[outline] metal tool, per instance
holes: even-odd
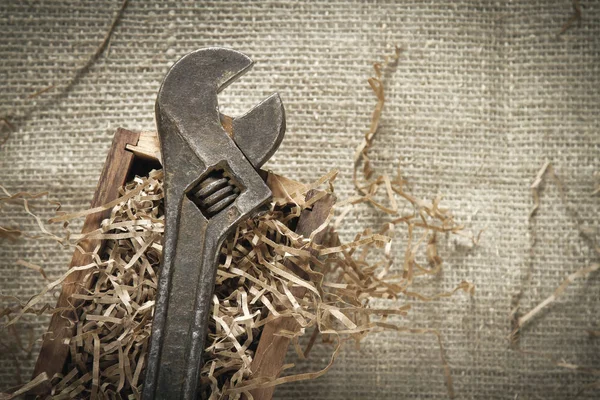
[[[165,175],[165,226],[163,254],[143,395],[143,399],[195,399],[196,395],[218,261],[218,254],[224,240],[241,221],[252,216],[270,200],[271,192],[257,171],[277,149],[283,138],[285,129],[285,115],[282,103],[277,94],[272,95],[243,116],[232,119],[232,136],[228,134],[221,122],[224,117],[219,114],[217,94],[249,69],[253,62],[246,55],[230,49],[210,48],[195,51],[181,58],[168,72],[159,91],[156,103],[156,118]]]

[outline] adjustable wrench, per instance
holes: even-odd
[[[249,69],[252,65],[252,60],[240,52],[221,48],[208,48],[192,52],[180,59],[168,72],[158,93],[156,104],[156,118],[165,176],[165,227],[162,263],[143,391],[143,399],[195,399],[218,263],[218,254],[224,240],[240,222],[252,216],[268,203],[272,194],[257,171],[274,153],[283,139],[285,128],[285,115],[282,103],[277,94],[272,95],[243,116],[233,119],[231,137],[223,128],[218,108],[217,94]]]

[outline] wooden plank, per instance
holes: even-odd
[[[141,131],[137,145],[127,145],[126,149],[134,153],[137,158],[156,160],[162,163],[159,142],[157,132],[151,131]]]
[[[252,362],[251,368],[255,377],[265,377],[273,379],[277,378],[281,371],[290,341],[288,337],[275,335],[281,330],[298,331],[299,326],[294,318],[288,317],[274,320],[266,324],[261,335],[255,356]],[[307,237],[325,221],[335,201],[334,195],[326,195],[314,204],[312,210],[304,209],[300,217],[295,232]],[[267,400],[272,399],[275,387],[264,388],[252,390],[251,393],[254,399]],[[300,276],[306,279],[305,272],[301,270],[291,263],[286,262],[284,265]],[[307,289],[303,287],[294,287],[291,292],[298,298],[303,297]],[[315,243],[320,243],[325,233],[324,229],[316,235],[314,239]],[[313,190],[306,195],[307,201],[318,192]]]
[[[139,133],[120,128],[116,132],[96,188],[91,207],[97,207],[116,199],[118,195],[118,189],[125,183],[134,159],[133,153],[126,150],[126,145],[136,145],[139,138]],[[43,339],[42,346],[34,369],[33,378],[44,372],[50,378],[63,371],[69,352],[69,345],[64,343],[75,334],[68,321],[77,318],[74,311],[66,311],[52,316],[47,332]],[[62,284],[62,289],[56,307],[69,307],[69,298],[74,294],[83,290],[76,283],[81,282],[87,272],[81,271],[70,274]],[[110,210],[87,215],[81,233],[86,233],[99,228],[102,220],[110,216]],[[76,250],[68,268],[91,263],[91,257],[87,256]],[[98,240],[88,240],[79,244],[84,252],[90,252],[101,242]],[[48,393],[49,386],[38,388],[34,391],[38,394]]]

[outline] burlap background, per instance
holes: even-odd
[[[374,150],[377,168],[389,171],[400,162],[414,192],[430,198],[441,192],[460,220],[474,230],[485,228],[480,247],[473,249],[452,238],[444,239],[446,261],[443,276],[421,285],[427,294],[449,289],[464,279],[474,282],[478,291],[472,299],[465,295],[414,307],[410,319],[413,326],[434,327],[442,330],[458,398],[561,399],[573,396],[595,378],[554,366],[540,355],[524,355],[508,349],[510,303],[530,265],[533,272],[531,285],[526,288],[522,304],[525,311],[549,295],[565,276],[590,262],[591,254],[551,182],[545,185],[540,212],[531,228],[527,221],[532,202],[529,186],[544,161],[551,161],[568,188],[568,205],[578,208],[586,227],[597,234],[599,199],[593,196],[594,172],[600,170],[600,3],[582,0],[583,20],[559,37],[558,33],[573,11],[570,1],[347,2],[241,1],[199,2],[130,1],[107,50],[66,92],[64,88],[97,49],[120,6],[121,1],[3,1],[0,5],[1,114],[17,128],[0,151],[0,182],[11,190],[49,191],[71,211],[88,205],[114,130],[118,127],[154,130],[153,109],[156,91],[168,67],[184,53],[204,46],[227,46],[253,56],[257,66],[222,95],[223,111],[236,115],[276,90],[286,103],[288,136],[268,167],[292,178],[309,182],[335,166],[341,169],[337,187],[342,198],[351,195],[352,153],[368,126],[374,98],[366,82],[372,64],[398,44],[406,49],[388,87],[383,125]],[[280,398],[443,398],[447,396],[435,337],[389,334],[369,338],[359,351],[348,345],[329,374],[318,380],[281,387],[275,394]],[[572,285],[564,297],[523,332],[522,348],[586,366],[600,366],[599,340],[589,339],[584,329],[599,329],[599,275]],[[41,264],[53,278],[63,271],[71,255],[52,242],[0,243],[0,288],[3,295],[31,296],[44,282],[41,277],[14,264],[19,257]],[[382,220],[367,206],[350,217],[344,231],[347,236]],[[0,352],[0,389],[17,383],[12,357],[4,347]],[[34,231],[33,220],[22,214],[3,214],[2,221]],[[320,348],[299,370],[308,371],[324,366],[328,354]],[[20,356],[23,379],[27,378],[36,353],[30,359]],[[51,84],[57,87],[35,98],[28,97]],[[532,228],[537,233],[537,244],[530,254]],[[596,398],[599,392],[585,391],[581,398]],[[45,321],[32,325],[43,331]],[[9,344],[5,331],[0,338]]]

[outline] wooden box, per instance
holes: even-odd
[[[136,132],[120,128],[116,132],[96,188],[91,207],[97,207],[117,199],[120,187],[136,175],[144,176],[152,170],[160,168],[160,154],[156,132]],[[44,337],[33,375],[35,377],[45,372],[50,379],[56,374],[64,372],[69,356],[68,340],[74,336],[74,329],[69,326],[69,320],[78,317],[71,311],[53,314],[47,333]],[[282,330],[291,331],[297,328],[296,323],[292,318],[282,318],[270,322],[264,327],[252,365],[253,372],[256,376],[276,378],[281,371],[290,339],[276,334]],[[325,196],[313,205],[313,211],[301,215],[296,232],[307,236],[325,221],[333,204],[333,196]],[[57,307],[67,307],[71,301],[70,296],[83,290],[77,283],[82,280],[86,271],[72,273],[62,284],[62,291],[57,302]],[[102,221],[110,215],[110,209],[88,215],[81,230],[84,234],[100,227]],[[89,264],[91,258],[77,250],[73,256],[69,267]],[[252,390],[253,397],[257,399],[271,399],[275,387]],[[98,240],[89,240],[80,244],[84,252],[89,252],[102,243]],[[34,394],[43,396],[49,393],[51,388],[48,382],[34,388]]]

